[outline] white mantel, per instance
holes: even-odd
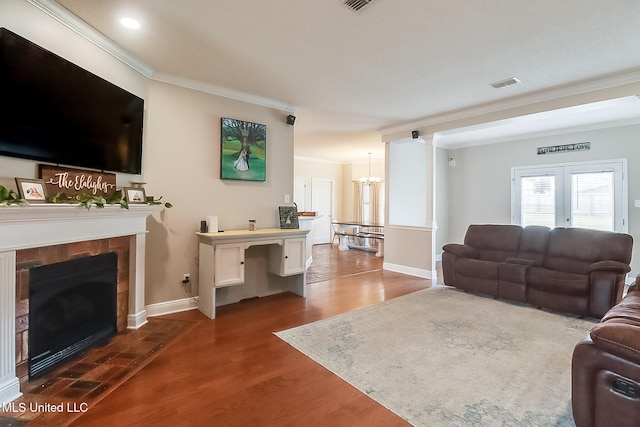
[[[125,236],[130,236],[129,299],[128,328],[135,330],[147,322],[147,314],[144,301],[145,287],[145,256],[146,220],[149,215],[160,210],[160,206],[138,205],[130,205],[128,210],[119,206],[93,207],[89,210],[75,205],[42,204],[26,206],[0,206],[0,404],[10,402],[21,395],[15,367],[15,326],[16,250]]]

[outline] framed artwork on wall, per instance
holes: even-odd
[[[262,124],[221,117],[221,166],[220,171],[221,179],[259,181],[266,181],[266,125]]]

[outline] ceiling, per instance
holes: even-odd
[[[586,3],[582,0],[539,0],[532,2],[505,0],[401,0],[374,0],[358,13],[346,7],[343,0],[108,0],[60,0],[56,2],[151,68],[151,78],[191,82],[275,101],[295,115],[295,155],[333,160],[364,160],[371,151],[375,159],[384,157],[379,131],[423,120],[592,81],[640,72],[640,1],[624,0]],[[124,16],[135,17],[142,25],[137,31],[124,28],[118,21]],[[488,84],[516,76],[522,83],[495,89]],[[459,132],[471,137],[471,128]],[[452,144],[470,143],[457,139]]]

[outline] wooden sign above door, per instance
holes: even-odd
[[[40,176],[44,181],[46,186],[47,194],[52,195],[62,192],[69,196],[85,193],[97,196],[109,196],[116,192],[116,173],[100,172],[46,165],[39,165],[39,172]]]

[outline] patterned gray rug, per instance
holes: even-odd
[[[594,321],[551,313],[525,306],[464,293],[451,288],[437,287],[420,291],[373,306],[277,333],[279,337],[412,424],[418,426],[573,426],[570,401],[570,375],[572,350],[575,344],[587,334]]]

